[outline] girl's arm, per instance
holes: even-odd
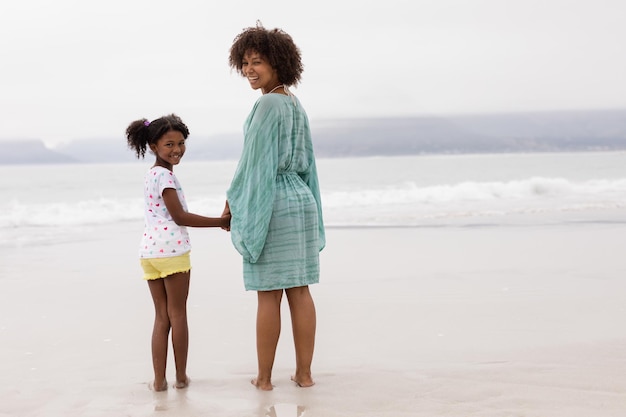
[[[172,218],[177,225],[193,227],[216,227],[227,228],[230,224],[230,213],[225,213],[220,217],[207,217],[192,213],[186,212],[183,208],[176,191],[174,188],[165,188],[162,195],[166,207]]]

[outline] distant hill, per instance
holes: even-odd
[[[321,156],[348,156],[393,155],[429,153],[479,153],[614,150],[626,149],[626,110],[617,111],[571,112],[549,112],[443,117],[416,117],[330,121],[312,126],[317,153]]]
[[[79,161],[68,155],[51,150],[44,146],[43,142],[39,140],[4,140],[0,143],[2,146],[2,152],[0,152],[0,165],[9,164],[18,164],[35,163],[39,164],[54,163],[69,163]]]
[[[396,118],[371,118],[310,121],[317,157],[345,157],[382,156],[437,153],[477,153],[626,150],[626,110],[609,110],[605,111],[569,111],[437,117],[423,116]],[[0,156],[0,164],[17,163],[100,162],[131,161],[135,159],[134,153],[126,148],[125,137],[115,139],[91,139],[77,140],[51,150],[36,141],[12,141],[9,147],[10,151]],[[190,160],[238,159],[243,141],[241,133],[204,137],[190,137],[188,143],[188,153],[185,158]]]

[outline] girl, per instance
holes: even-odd
[[[175,388],[186,388],[190,382],[186,372],[188,350],[188,327],[186,307],[190,278],[190,252],[191,248],[187,227],[219,227],[227,229],[230,223],[230,215],[226,213],[218,218],[206,217],[188,212],[184,194],[173,170],[174,165],[179,164],[185,152],[185,142],[189,134],[188,128],[177,115],[171,114],[150,122],[146,119],[137,120],[131,123],[126,130],[128,146],[135,151],[138,158],[144,158],[147,148],[156,156],[155,162],[145,177],[144,193],[145,227],[140,246],[140,260],[155,307],[155,318],[151,341],[154,378],[151,387],[156,391],[167,390],[166,367],[169,333],[171,328],[176,371]]]
[[[258,375],[251,382],[259,389],[272,390],[272,371],[281,325],[280,311],[282,298],[285,293],[290,308],[297,365],[292,379],[300,388],[314,385],[311,373],[316,327],[316,311],[308,285],[319,282],[319,253],[325,245],[325,236],[319,186],[308,118],[299,100],[288,90],[288,86],[298,84],[303,68],[299,50],[289,35],[279,29],[268,30],[257,23],[257,27],[247,28],[237,36],[231,47],[229,59],[230,66],[247,79],[253,89],[263,94],[256,102],[244,125],[244,142],[242,155],[228,191],[225,214],[232,212],[231,237],[234,245],[243,257],[245,289],[257,291],[258,306],[256,328],[258,367]]]

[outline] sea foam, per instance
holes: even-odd
[[[336,226],[356,226],[418,224],[423,219],[452,217],[495,216],[501,217],[509,213],[559,212],[577,210],[609,209],[626,207],[626,179],[605,179],[576,182],[561,178],[530,177],[526,179],[501,182],[463,182],[419,187],[413,182],[405,182],[381,188],[362,187],[349,191],[328,191],[321,193],[326,224]],[[92,225],[142,220],[143,214],[143,198],[99,198],[82,200],[75,202],[27,203],[14,200],[5,205],[0,215],[0,230],[25,227],[46,227]],[[190,198],[188,202],[190,211],[209,216],[219,216],[223,207],[223,198],[221,194]]]

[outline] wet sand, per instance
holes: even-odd
[[[372,416],[461,416],[622,417],[626,408],[626,303],[625,224],[569,224],[558,225],[397,228],[328,228],[328,246],[322,253],[322,283],[312,287],[319,318],[314,368],[315,386],[303,390],[290,381],[294,360],[288,311],[284,304],[283,327],[274,370],[274,392],[258,392],[249,382],[256,372],[254,329],[256,294],[243,291],[240,260],[226,233],[218,230],[192,230],[192,282],[189,300],[190,350],[188,370],[192,385],[184,390],[173,389],[173,356],[168,367],[169,390],[158,394],[147,389],[151,378],[150,339],[153,310],[147,286],[141,279],[135,252],[139,233],[135,225],[123,224],[107,239],[5,249],[0,266],[0,359],[0,416],[90,417],[95,416],[276,416]]]

